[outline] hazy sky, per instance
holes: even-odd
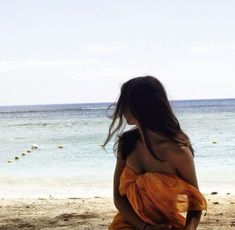
[[[126,0],[39,0],[0,0],[0,105],[63,103],[107,102],[116,100],[119,93],[120,85],[125,81],[133,77],[145,75],[154,75],[165,85],[170,99],[235,98],[235,1],[221,0]]]

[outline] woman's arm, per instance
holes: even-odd
[[[126,163],[125,161],[121,159],[121,155],[119,151],[118,151],[117,155],[117,159],[116,164],[114,175],[113,191],[114,199],[114,203],[116,207],[119,211],[130,223],[131,224],[139,229],[143,229],[146,223],[136,214],[129,202],[126,196],[121,196],[119,192],[120,177],[122,172],[124,168]]]
[[[194,161],[193,156],[189,148],[187,147],[180,147],[177,151],[177,152],[173,154],[172,158],[172,162],[175,166],[178,173],[181,178],[199,190],[196,173]],[[189,211],[187,212],[186,221],[186,225],[184,229],[185,230],[195,230],[197,227],[200,221],[202,211]]]
[[[188,211],[187,214],[186,221],[186,225],[184,229],[185,230],[195,230],[197,227],[200,221],[202,211]]]

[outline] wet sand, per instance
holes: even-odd
[[[112,198],[104,198],[100,197],[90,198],[80,198],[54,199],[53,197],[46,199],[41,198],[37,199],[0,199],[0,230],[35,229],[55,229],[60,230],[64,229],[99,230],[99,229],[103,230],[107,229],[113,217],[117,211],[113,203]],[[209,194],[205,194],[208,204],[208,210],[203,212],[200,225],[199,225],[198,230],[210,230],[225,229],[223,230],[235,229],[235,195],[231,194],[224,194],[226,195],[217,194],[213,195]]]

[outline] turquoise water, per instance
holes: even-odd
[[[50,105],[0,107],[0,197],[46,197],[50,196],[57,197],[79,197],[112,196],[112,182],[115,159],[112,149],[112,141],[107,147],[107,154],[100,146],[106,137],[110,121],[105,115],[105,111],[109,103],[90,104]],[[235,193],[235,99],[222,99],[220,100],[205,100],[173,101],[172,105],[183,129],[190,136],[195,152],[195,160],[200,188],[203,192],[218,191],[223,193],[228,192]],[[28,153],[26,151],[31,149],[32,144],[36,144],[40,147]],[[14,160],[17,155],[20,160]],[[63,148],[57,147],[63,144]],[[22,156],[23,151],[26,155]]]

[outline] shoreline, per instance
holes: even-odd
[[[47,189],[43,188],[39,190],[39,189],[30,190],[28,187],[11,189],[7,189],[2,186],[0,188],[0,200],[26,200],[49,199],[74,199],[72,198],[79,199],[90,199],[98,197],[103,198],[112,199],[113,195],[113,189],[111,184],[108,188],[103,188],[93,187],[80,189],[76,188],[68,188],[60,189],[62,188]],[[200,189],[200,191],[203,195],[208,196],[213,192],[216,192],[218,196],[226,196],[228,195],[235,196],[235,189],[229,188],[227,187],[215,189],[214,187],[208,187],[205,189]]]
[[[0,201],[1,214],[0,215],[0,229],[14,230],[21,229],[55,229],[59,230],[66,229],[80,229],[93,230],[91,229],[103,230],[107,229],[117,211],[113,203],[113,199],[109,197],[80,198],[76,197],[66,198],[55,198],[52,197],[48,198],[26,199],[25,198],[17,199],[6,199],[2,198]],[[222,229],[226,230],[231,229],[235,229],[235,194],[217,194],[213,195],[209,194],[204,194],[208,203],[208,207],[207,211],[203,211],[200,224],[197,230],[209,230]]]

